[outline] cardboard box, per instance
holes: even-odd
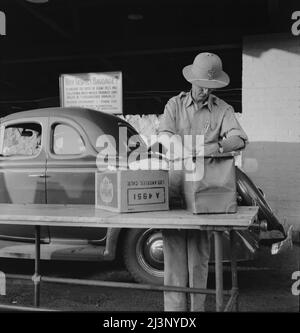
[[[111,171],[97,172],[95,179],[96,184],[95,189],[96,189],[95,194],[96,195],[95,202],[97,208],[105,209],[110,211],[123,212],[135,212],[148,211],[169,210],[168,179],[168,171],[162,170],[117,170],[115,171]]]
[[[186,207],[190,211],[195,214],[224,213],[237,213],[237,204],[236,181],[234,157],[229,155],[218,156],[205,158],[199,163],[204,163],[204,172],[202,180],[192,181],[184,181],[183,189]]]

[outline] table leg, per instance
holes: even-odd
[[[231,265],[232,285],[232,293],[235,293],[234,304],[233,304],[235,312],[236,311],[238,311],[238,285],[237,268],[236,249],[236,233],[233,229],[231,232],[230,230],[230,243],[231,261]]]
[[[223,258],[223,247],[222,240],[223,232],[221,231],[216,231],[214,232],[215,252],[215,268],[216,290],[216,311],[219,312],[223,310],[223,262],[222,264]]]
[[[35,226],[35,270],[33,278],[34,288],[34,304],[35,308],[40,306],[40,226]]]

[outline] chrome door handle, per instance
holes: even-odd
[[[30,174],[29,177],[36,177],[43,178],[47,178],[50,176],[43,174]]]

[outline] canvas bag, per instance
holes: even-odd
[[[220,213],[237,213],[237,207],[236,182],[234,157],[231,155],[216,156],[212,157],[206,157],[198,161],[196,159],[196,163],[204,163],[204,172],[202,180],[190,181],[186,181],[186,177],[182,177],[183,193],[186,208],[195,214]],[[184,171],[184,174],[190,173],[193,171]]]

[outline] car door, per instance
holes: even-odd
[[[48,125],[48,117],[35,117],[8,121],[1,123],[1,132],[0,179],[0,203],[27,204],[25,203],[46,204],[45,174],[46,170],[46,154],[45,150],[46,132]],[[26,226],[20,226],[0,225],[0,248],[3,240],[22,242],[34,242],[34,227]],[[42,242],[49,242],[49,234],[47,226],[41,229]]]
[[[95,185],[96,155],[97,153],[89,143],[86,133],[80,125],[68,118],[58,117],[50,117],[49,122],[49,134],[48,155],[46,171],[47,204],[94,204],[95,200]],[[74,227],[62,228],[50,227],[51,241],[58,240],[72,241],[76,243],[83,241],[95,242],[99,244],[105,243],[106,232],[106,228],[82,228]]]

